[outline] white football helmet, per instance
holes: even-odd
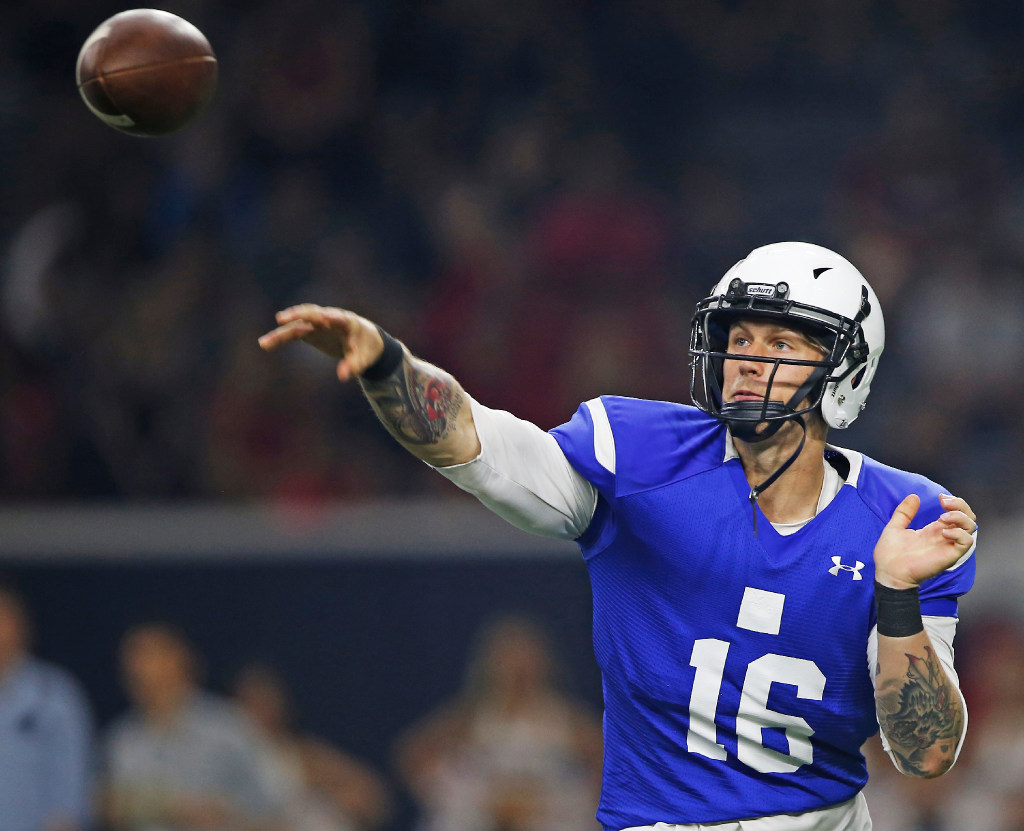
[[[826,423],[833,428],[847,428],[864,408],[884,345],[884,320],[877,297],[861,273],[845,258],[826,248],[803,242],[782,242],[759,247],[731,268],[713,288],[711,295],[698,303],[691,327],[691,396],[695,406],[727,422],[736,435],[755,441],[773,435],[785,420],[800,416],[818,407]],[[780,318],[822,344],[829,354],[820,361],[797,361],[774,357],[758,359],[775,365],[764,402],[722,403],[722,363],[727,357],[729,323],[741,317]],[[771,383],[779,363],[815,366],[807,383],[786,403],[770,401]],[[810,406],[797,408],[806,397]],[[757,431],[757,425],[768,422],[768,427]]]

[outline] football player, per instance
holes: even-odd
[[[884,345],[883,314],[872,288],[854,266],[833,251],[806,243],[784,242],[758,248],[728,271],[697,308],[691,326],[692,406],[608,396],[585,402],[569,422],[549,432],[473,400],[449,374],[416,357],[385,331],[350,311],[303,304],[278,313],[278,327],[260,339],[265,350],[302,339],[336,359],[339,379],[357,378],[384,426],[409,450],[513,524],[531,532],[578,541],[592,582],[594,644],[603,679],[605,752],[599,819],[605,829],[696,828],[726,822],[750,831],[867,831],[871,825],[862,793],[867,774],[860,746],[878,729],[897,768],[911,776],[934,777],[953,766],[963,741],[967,717],[952,659],[958,597],[972,586],[977,519],[970,505],[923,477],[884,466],[861,453],[827,444],[828,429],[848,427],[864,408]]]

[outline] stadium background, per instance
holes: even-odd
[[[1022,485],[1024,302],[1022,5],[941,0],[726,0],[341,2],[166,2],[205,32],[220,58],[221,82],[213,108],[187,132],[161,140],[133,140],[100,124],[79,101],[72,79],[78,46],[97,23],[125,6],[92,0],[30,0],[0,7],[0,569],[17,577],[35,611],[39,653],[68,667],[85,682],[101,725],[123,708],[115,664],[116,641],[130,623],[161,616],[181,623],[203,649],[215,689],[248,657],[272,659],[289,676],[307,725],[388,770],[393,737],[457,687],[472,634],[496,609],[525,610],[549,626],[574,691],[597,704],[601,695],[589,644],[588,586],[572,547],[536,542],[498,528],[451,486],[391,445],[355,388],[336,384],[328,361],[299,348],[268,357],[254,343],[279,307],[303,300],[348,306],[384,324],[418,353],[452,371],[476,397],[550,427],[568,418],[581,400],[603,393],[686,399],[686,337],[691,306],[748,249],[779,238],[817,241],[847,254],[873,282],[885,309],[890,337],[870,404],[861,422],[832,440],[936,479],[980,510],[985,541],[977,590],[963,603],[962,654],[970,666],[973,630],[1017,624],[1024,578],[1017,563]]]

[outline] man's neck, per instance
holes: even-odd
[[[172,724],[185,709],[195,693],[194,687],[189,685],[164,690],[158,695],[151,696],[145,703],[140,703],[140,707],[147,721],[151,723],[166,726]]]
[[[758,503],[763,513],[772,523],[789,523],[809,519],[815,515],[823,484],[825,437],[809,428],[801,454],[780,477],[759,496]],[[795,423],[787,424],[773,437],[763,442],[749,443],[734,438],[734,445],[743,465],[747,480],[752,488],[763,483],[788,461],[801,442],[801,427]]]

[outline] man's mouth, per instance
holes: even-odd
[[[764,395],[755,393],[749,390],[739,390],[731,396],[731,401],[761,401],[764,399]]]

